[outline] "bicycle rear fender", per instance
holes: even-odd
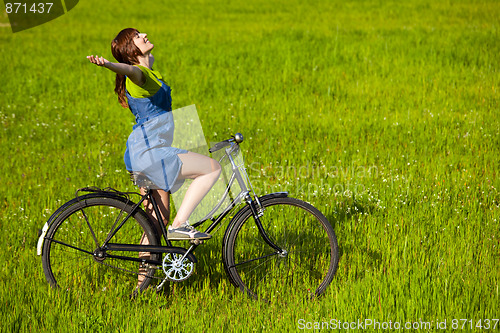
[[[101,192],[96,192],[83,195],[75,198],[67,202],[61,206],[52,214],[44,225],[42,229],[39,229],[39,238],[37,244],[37,254],[39,257],[42,253],[43,245],[46,234],[50,226],[61,213],[73,205],[83,200],[93,198],[104,197],[116,199],[126,203],[128,202],[133,204],[133,202],[124,197],[112,192],[107,192],[103,191]]]
[[[223,258],[224,267],[227,276],[230,281],[234,286],[239,287],[232,279],[231,274],[230,275],[228,269],[226,266],[226,260],[224,259],[226,256],[225,249],[228,238],[231,231],[235,224],[239,219],[242,215],[250,211],[250,207],[247,205],[236,213],[236,214],[231,220],[225,232],[222,245],[223,253],[222,252]],[[268,200],[276,198],[281,198],[288,197],[288,192],[277,192],[273,193],[267,194],[258,198],[261,203],[263,203]]]

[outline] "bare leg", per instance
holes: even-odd
[[[170,214],[169,203],[169,193],[162,190],[154,190],[152,194],[157,204],[159,209],[162,216],[158,219],[154,211],[152,203],[148,200],[144,201],[145,212],[146,212],[154,223],[156,229],[159,234],[161,234],[161,230],[160,228],[159,221],[163,221],[164,224],[167,225],[169,221]],[[149,241],[144,232],[139,243],[142,245],[149,245]],[[150,259],[150,252],[139,252],[139,258],[144,259]],[[139,274],[146,274],[147,269],[141,265],[139,268]],[[145,277],[144,275],[139,275],[138,280],[138,285],[144,281]],[[140,190],[141,195],[145,195],[146,191],[143,187]]]
[[[169,196],[169,192],[161,190],[153,190],[152,193],[153,196],[162,216],[158,219],[154,211],[152,203],[148,200],[144,201],[145,212],[148,214],[154,223],[158,233],[161,234],[161,230],[160,228],[159,221],[163,221],[164,225],[168,225],[170,217]],[[143,188],[140,188],[141,195],[144,195],[147,191]]]
[[[220,164],[216,161],[206,156],[191,152],[185,154],[178,154],[179,157],[183,163],[179,177],[186,179],[193,179],[185,195],[182,203],[178,210],[172,226],[177,227],[186,221],[197,206],[216,182],[220,174],[221,170]],[[145,210],[154,222],[158,232],[162,232],[159,224],[161,220],[165,225],[168,224],[170,212],[169,207],[169,193],[161,190],[154,190],[153,196],[159,207],[162,216],[158,218],[155,213],[151,202],[144,201]],[[150,258],[150,252],[139,252],[139,258]],[[149,244],[148,240],[143,233],[140,243],[144,245]],[[139,275],[138,285],[145,279],[145,275]],[[146,270],[144,267],[140,267],[138,272],[145,274]],[[145,190],[141,187],[141,194],[145,195]]]
[[[179,177],[186,179],[193,179],[185,195],[181,205],[177,211],[177,214],[171,226],[175,228],[188,220],[190,215],[216,182],[221,172],[221,166],[217,161],[207,156],[191,152],[186,153],[188,154],[180,154],[178,155],[183,164]]]

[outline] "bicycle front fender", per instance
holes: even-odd
[[[239,285],[234,281],[232,279],[231,275],[228,270],[227,263],[226,265],[227,260],[225,259],[228,255],[227,253],[226,246],[228,239],[232,229],[241,216],[252,209],[247,205],[246,205],[236,213],[236,214],[231,220],[225,232],[223,239],[222,247],[223,265],[227,276],[231,283],[236,287]],[[258,198],[259,202],[263,203],[268,200],[276,198],[281,198],[288,197],[288,192],[277,192],[273,193],[267,194]]]
[[[231,220],[225,234],[224,239],[225,240],[237,220],[244,214],[249,210],[251,210],[251,208],[247,205],[240,209],[237,213]],[[277,192],[273,193],[267,194],[258,198],[259,202],[263,203],[268,200],[276,198],[281,198],[288,197],[288,192]]]

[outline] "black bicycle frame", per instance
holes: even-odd
[[[279,254],[284,251],[272,241],[265,231],[260,220],[260,216],[262,216],[262,206],[255,195],[255,201],[250,194],[238,166],[235,163],[231,155],[239,148],[237,143],[232,143],[230,148],[227,148],[224,156],[229,158],[232,166],[232,175],[225,192],[220,202],[212,212],[217,210],[228,194],[231,187],[235,179],[242,189],[237,198],[232,200],[222,213],[215,218],[209,218],[212,222],[204,232],[209,233],[216,228],[227,215],[235,208],[238,203],[238,199],[242,197],[250,209],[257,227],[264,241],[271,247],[276,250],[275,254]],[[127,221],[147,198],[151,203],[156,216],[162,217],[157,203],[152,194],[153,189],[147,189],[146,192],[134,206],[132,210],[108,236],[100,249],[106,251],[119,251],[142,252],[158,253],[175,252],[183,254],[188,257],[194,262],[197,262],[191,252],[199,245],[193,243],[189,249],[173,247],[168,239],[166,226],[160,222],[158,224],[167,246],[157,245],[125,244],[111,243],[111,240]],[[162,264],[156,260],[119,256],[105,253],[106,257],[153,264]],[[196,227],[209,220],[205,219],[192,225]]]

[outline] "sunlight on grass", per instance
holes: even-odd
[[[2,331],[168,331],[183,326],[187,330],[293,331],[301,318],[307,322],[372,318],[380,321],[451,320],[455,318],[498,319],[500,264],[499,123],[498,21],[500,7],[497,1],[261,1],[187,1],[164,3],[129,2],[119,6],[112,2],[82,1],[66,15],[34,29],[12,34],[9,27],[1,25],[2,81],[0,88],[0,137],[2,156],[0,179],[5,185],[0,196],[3,266],[0,272]],[[159,295],[150,289],[131,302],[128,294],[137,281],[117,274],[103,274],[94,286],[78,288],[86,276],[78,271],[86,262],[78,259],[67,271],[76,287],[69,292],[50,289],[36,253],[37,231],[60,205],[74,197],[77,188],[93,185],[135,191],[123,164],[124,145],[134,121],[129,111],[120,107],[113,92],[115,76],[85,61],[88,54],[100,54],[112,60],[109,44],[118,31],[129,25],[144,31],[155,45],[155,65],[173,89],[173,108],[196,104],[208,143],[223,140],[238,131],[246,135],[242,148],[249,174],[259,194],[283,190],[320,208],[332,224],[339,241],[340,260],[338,272],[323,297],[307,301],[290,292],[281,305],[252,300],[231,285],[220,259],[224,229],[195,251],[199,262],[193,275],[183,283],[167,285]],[[265,285],[278,292],[293,291],[295,280],[284,286],[282,281],[269,279]],[[311,250],[310,265],[322,265],[321,243]],[[295,227],[296,236],[312,238],[314,229]],[[300,268],[306,279],[318,279],[313,270],[290,265],[288,269]],[[130,242],[137,238],[138,230],[130,230]]]

